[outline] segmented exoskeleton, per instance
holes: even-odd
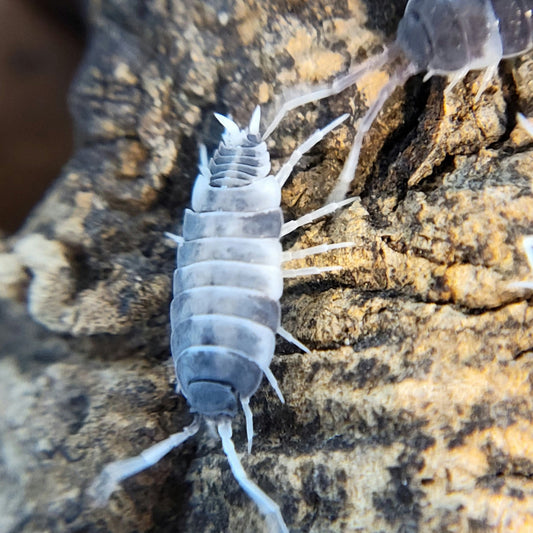
[[[104,503],[120,481],[154,464],[173,448],[198,431],[201,418],[216,426],[235,478],[270,522],[272,531],[289,532],[278,505],[246,476],[233,446],[231,420],[236,416],[239,402],[245,414],[249,452],[252,444],[253,426],[249,401],[265,375],[283,403],[283,396],[269,367],[274,353],[276,332],[305,351],[309,350],[280,326],[280,304],[284,278],[338,270],[342,267],[311,267],[292,270],[282,269],[283,262],[354,245],[349,242],[322,245],[294,252],[282,252],[280,241],[282,236],[353,201],[353,199],[327,205],[296,220],[284,224],[280,204],[282,187],[301,156],[349,116],[344,115],[317,131],[296,150],[275,176],[270,175],[270,160],[266,145],[259,133],[260,111],[257,107],[247,128],[241,129],[228,117],[215,114],[225,128],[221,143],[209,162],[205,147],[201,147],[199,173],[193,189],[191,207],[185,211],[182,237],[169,234],[178,244],[177,265],[174,275],[174,293],[170,314],[172,330],[171,347],[179,388],[197,417],[193,424],[135,457],[109,464],[91,486],[90,493],[100,502]]]
[[[385,102],[397,87],[404,84],[411,76],[426,71],[425,81],[434,75],[447,75],[451,80],[446,90],[450,91],[470,70],[486,70],[477,95],[481,94],[496,71],[501,59],[518,56],[533,48],[533,0],[409,0],[403,17],[399,24],[395,42],[380,54],[353,68],[346,74],[334,79],[332,83],[316,87],[299,96],[291,98],[284,103],[265,132],[267,138],[287,112],[299,106],[337,94],[356,83],[364,74],[388,66],[392,67],[391,76],[359,123],[350,153],[336,185],[329,197],[329,201],[337,201],[345,197],[356,171],[363,139]]]

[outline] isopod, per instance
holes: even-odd
[[[197,432],[202,419],[217,430],[234,477],[266,517],[272,531],[289,533],[279,506],[246,475],[233,445],[231,420],[236,416],[240,402],[245,416],[249,453],[252,445],[253,425],[249,399],[256,392],[264,374],[283,403],[283,396],[270,367],[275,347],[276,332],[305,351],[310,351],[280,325],[280,301],[284,278],[310,275],[338,270],[340,266],[281,269],[284,262],[354,245],[349,242],[321,245],[294,252],[281,250],[280,238],[298,228],[349,204],[353,199],[331,203],[296,220],[284,223],[280,206],[282,188],[301,156],[347,118],[347,113],[313,134],[297,149],[275,175],[270,175],[270,156],[259,132],[260,110],[257,106],[247,128],[242,129],[228,117],[215,114],[225,129],[219,146],[209,161],[205,147],[200,148],[199,174],[194,184],[190,209],[185,210],[182,236],[168,235],[176,241],[178,248],[171,307],[171,347],[178,384],[177,388],[185,397],[195,417],[191,425],[134,457],[107,465],[88,491],[98,504],[104,504],[120,481],[156,463],[172,449]]]
[[[451,80],[446,90],[450,91],[469,71],[486,69],[477,96],[481,94],[496,71],[501,59],[522,55],[533,47],[533,0],[408,0],[404,15],[399,24],[395,42],[381,53],[354,67],[346,74],[334,79],[331,83],[315,87],[311,92],[291,98],[282,105],[263,136],[268,137],[287,112],[299,106],[338,94],[355,83],[365,74],[388,65],[393,67],[389,81],[385,84],[361,120],[348,157],[337,182],[328,199],[332,202],[345,198],[356,171],[363,139],[386,101],[397,87],[403,85],[411,76],[426,71],[424,81],[435,75],[446,75]]]

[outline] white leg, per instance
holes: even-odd
[[[524,281],[520,282],[513,282],[508,285],[509,288],[514,289],[520,289],[533,290],[533,281]]]
[[[332,250],[345,248],[349,248],[357,246],[355,242],[343,242],[339,243],[329,244],[324,244],[303,249],[295,251],[290,251],[290,250],[282,252],[282,263],[294,260],[301,259],[313,255],[325,253]]]
[[[398,86],[403,85],[407,79],[413,75],[416,71],[415,66],[409,65],[404,69],[396,71],[380,91],[377,97],[359,123],[357,132],[355,137],[348,157],[340,174],[336,185],[328,197],[328,202],[336,202],[345,198],[356,171],[358,164],[360,152],[364,137],[370,128],[386,101]]]
[[[287,113],[296,108],[309,103],[340,93],[348,87],[355,84],[357,80],[367,73],[376,70],[395,58],[398,50],[393,47],[384,50],[383,52],[354,67],[346,74],[334,79],[332,83],[315,86],[312,91],[304,94],[298,95],[285,101],[266,130],[263,136],[263,140],[269,137]]]
[[[245,398],[241,397],[241,403],[245,417],[247,437],[247,450],[250,455],[252,450],[253,434],[254,434],[253,429],[253,415],[251,410],[249,406],[249,402],[250,398],[249,397]]]
[[[307,152],[330,132],[348,118],[350,114],[344,114],[333,121],[324,128],[316,130],[307,140],[294,150],[289,159],[281,168],[276,175],[276,179],[281,189],[285,183],[295,166],[304,154]]]
[[[359,197],[354,197],[338,202],[332,202],[320,208],[297,219],[283,224],[280,236],[285,236],[296,229],[312,222],[335,211],[340,208],[345,206],[355,201]]]
[[[232,439],[232,431],[230,419],[224,419],[218,423],[218,432],[222,441],[222,445],[233,474],[237,482],[257,506],[260,512],[265,515],[270,527],[271,533],[289,533],[289,530],[283,519],[279,506],[268,496],[253,482],[247,476],[237,455]]]
[[[276,393],[281,403],[284,404],[285,402],[284,398],[278,383],[275,377],[271,371],[270,368],[264,368],[260,369],[262,370],[265,376]]]
[[[168,238],[174,241],[178,246],[178,247],[182,245],[184,242],[184,238],[181,236],[168,232],[164,232],[164,235]]]
[[[485,70],[478,89],[475,95],[474,101],[476,104],[483,93],[484,93],[490,82],[496,73],[498,69],[498,65],[494,65],[487,68]]]
[[[523,245],[529,264],[531,269],[533,270],[533,235],[528,235],[530,236],[525,236],[523,239]]]
[[[343,270],[345,268],[341,266],[331,266],[327,267],[310,267],[295,269],[291,269],[283,270],[282,273],[283,278],[292,278],[306,276],[317,275],[323,273]]]
[[[468,73],[470,69],[466,68],[456,72],[448,76],[448,83],[444,91],[445,97],[448,97],[458,83],[461,82]],[[423,79],[426,81],[426,78]]]
[[[533,137],[533,125],[523,114],[519,113],[517,113],[517,121],[526,132],[532,137]]]
[[[105,505],[111,494],[117,487],[119,482],[155,464],[174,448],[178,446],[197,432],[200,426],[200,420],[196,418],[193,423],[185,428],[181,432],[173,434],[166,439],[145,450],[137,456],[123,460],[116,461],[108,464],[90,486],[88,490],[88,495],[93,499],[95,506],[101,506]]]
[[[289,332],[282,327],[280,325],[277,330],[277,333],[289,342],[293,344],[299,348],[304,352],[306,353],[310,353],[310,350],[303,344],[299,341]]]

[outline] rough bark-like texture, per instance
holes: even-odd
[[[270,111],[283,88],[322,81],[379,50],[380,44],[392,39],[405,2],[319,1],[94,1],[89,4],[93,39],[72,91],[71,106],[77,127],[79,147],[52,189],[14,239],[1,243],[0,418],[0,530],[8,532],[244,532],[264,530],[263,518],[234,481],[218,441],[203,432],[149,470],[123,483],[104,510],[91,509],[85,491],[105,462],[133,455],[190,422],[186,401],[174,393],[168,346],[168,309],[174,252],[161,234],[178,226],[195,175],[197,142],[214,146],[221,132],[211,112],[229,112],[243,125],[258,102]],[[481,78],[474,73],[445,97],[441,78],[423,84],[419,76],[394,93],[366,140],[353,191],[361,197],[348,208],[287,239],[287,246],[303,247],[325,242],[354,241],[358,246],[308,260],[308,264],[341,264],[344,271],[288,283],[282,302],[285,327],[314,350],[304,355],[282,341],[272,367],[288,400],[281,406],[267,385],[251,400],[257,426],[253,454],[241,456],[249,475],[279,503],[292,532],[455,532],[528,531],[533,529],[533,308],[528,293],[509,290],[508,283],[532,276],[521,247],[521,235],[533,232],[533,142],[515,126],[515,110],[533,114],[532,54],[506,64],[477,102],[473,96]],[[361,114],[382,77],[375,74],[339,96],[292,112],[269,140],[275,167],[314,129],[348,109],[354,116],[303,159],[282,197],[288,218],[321,206],[336,179]],[[234,423],[237,449],[246,448],[242,416]]]

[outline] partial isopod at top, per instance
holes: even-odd
[[[385,102],[397,87],[404,84],[411,76],[426,71],[425,81],[434,75],[447,75],[450,81],[446,91],[451,90],[469,71],[486,69],[477,95],[481,94],[495,73],[501,59],[517,56],[529,51],[533,45],[533,0],[409,0],[403,17],[399,23],[396,40],[380,54],[354,67],[346,74],[335,79],[330,83],[314,87],[311,91],[287,100],[280,108],[263,138],[267,138],[287,112],[299,106],[337,94],[356,83],[363,75],[388,65],[392,67],[392,74],[360,122],[350,153],[337,183],[330,195],[329,201],[337,201],[345,197],[355,174],[363,139]]]

